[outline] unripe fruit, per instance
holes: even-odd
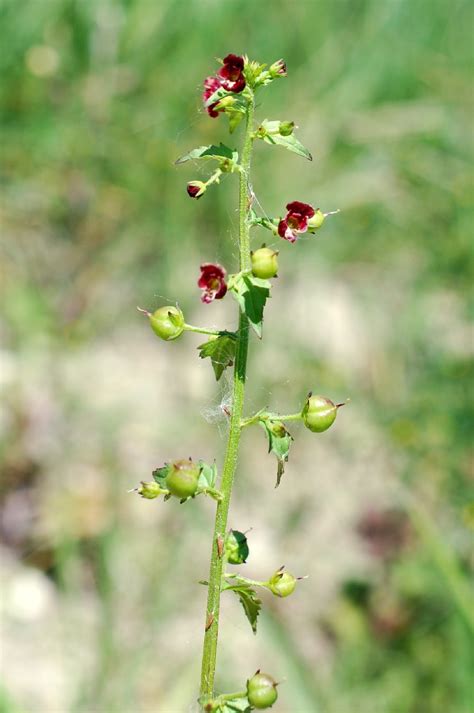
[[[259,278],[266,279],[272,278],[276,276],[278,271],[278,259],[277,261],[278,252],[264,246],[251,253],[251,257],[252,271],[253,275]]]
[[[279,130],[280,135],[285,136],[290,136],[293,132],[295,127],[295,123],[292,121],[285,121],[280,123]]]
[[[278,697],[277,689],[276,688],[277,684],[271,676],[265,673],[257,672],[252,678],[247,681],[247,695],[250,705],[258,709],[270,708],[276,701]]]
[[[278,570],[268,582],[268,587],[273,594],[280,597],[286,597],[292,594],[296,586],[297,579],[290,573]]]
[[[234,530],[230,530],[225,541],[225,550],[227,561],[228,563],[237,565],[245,563],[249,553],[249,549],[246,537],[244,533]]]
[[[169,465],[169,469],[165,483],[167,488],[171,494],[181,499],[191,497],[195,495],[198,488],[198,483],[200,472],[199,467],[191,460],[179,460]]]
[[[166,341],[174,340],[180,336],[184,330],[184,316],[182,312],[179,308],[172,306],[165,306],[156,310],[153,314],[149,314],[150,323],[155,334]]]
[[[309,232],[319,229],[322,225],[325,219],[325,216],[320,209],[317,209],[313,217],[309,219],[307,224]]]
[[[147,481],[141,481],[140,486],[136,490],[143,498],[148,499],[155,499],[164,492],[160,486],[154,481],[145,482]]]
[[[304,423],[307,428],[313,432],[324,432],[332,425],[336,418],[338,407],[330,400],[322,396],[310,394],[307,400],[302,413]]]

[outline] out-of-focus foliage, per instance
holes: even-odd
[[[248,577],[264,578],[284,561],[294,573],[311,575],[286,602],[265,598],[259,638],[254,639],[236,601],[225,600],[218,684],[233,690],[260,666],[282,680],[278,710],[288,713],[468,713],[472,704],[472,563],[473,495],[469,473],[472,370],[468,296],[472,277],[471,229],[472,5],[466,0],[225,0],[2,0],[1,11],[2,200],[0,362],[2,484],[0,518],[5,578],[2,599],[4,689],[0,695],[2,712],[187,711],[196,697],[206,591],[195,582],[207,575],[213,503],[146,502],[126,492],[168,458],[191,456],[211,460],[223,452],[227,387],[218,390],[208,360],[198,359],[198,334],[169,344],[159,343],[134,309],[179,302],[188,322],[232,328],[236,317],[233,300],[201,306],[196,282],[200,262],[218,261],[232,271],[236,264],[236,182],[231,175],[196,203],[185,194],[186,181],[204,176],[198,165],[173,166],[174,159],[196,146],[222,141],[238,146],[239,130],[229,142],[225,120],[209,118],[200,103],[201,80],[215,69],[214,58],[235,51],[267,63],[285,57],[289,77],[261,91],[260,118],[293,120],[315,159],[311,164],[276,147],[256,145],[253,172],[254,191],[268,216],[283,215],[285,203],[296,199],[342,212],[294,246],[278,241],[280,272],[265,313],[264,342],[252,341],[248,414],[266,406],[286,412],[298,409],[310,388],[335,399],[352,398],[329,433],[318,436],[295,426],[291,458],[279,490],[274,491],[274,464],[258,428],[245,433],[230,525],[249,532]],[[254,234],[255,247],[269,236]]]

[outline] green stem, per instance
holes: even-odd
[[[221,694],[218,698],[218,700],[223,702],[227,701],[231,701],[235,699],[241,698],[245,698],[247,696],[247,692],[245,691],[241,691],[237,692],[228,694]]]
[[[303,416],[301,412],[298,413],[286,415],[275,415],[275,419],[272,418],[271,420],[289,421],[293,421],[302,420]]]
[[[203,648],[200,696],[212,696],[214,687],[219,621],[220,600],[224,559],[222,555],[222,544],[226,535],[228,514],[232,488],[237,462],[241,430],[240,425],[243,409],[248,349],[249,324],[247,316],[240,311],[233,382],[232,410],[229,433],[220,487],[223,498],[217,505],[212,547],[206,615],[206,628]],[[247,270],[251,268],[248,216],[250,206],[248,184],[252,146],[252,132],[254,108],[253,94],[249,101],[246,119],[246,128],[241,161],[242,170],[239,175],[239,236],[240,270]]]
[[[237,581],[242,583],[260,587],[268,588],[268,582],[264,582],[251,579],[239,575],[229,574],[225,573],[224,578],[232,579],[236,579]],[[236,584],[226,584],[222,589],[227,589],[232,588]]]
[[[260,420],[279,421],[293,421],[302,420],[303,416],[301,412],[293,414],[283,415],[268,413],[262,410],[250,417],[241,420],[241,428],[243,428],[253,424]]]
[[[217,336],[221,333],[217,330],[209,329],[205,328],[197,327],[187,324],[184,324],[184,330],[208,335]]]

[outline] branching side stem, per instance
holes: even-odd
[[[232,408],[229,433],[220,487],[223,497],[217,506],[213,538],[206,612],[206,627],[203,650],[200,693],[202,697],[213,696],[219,623],[220,600],[224,559],[217,542],[222,542],[226,535],[228,514],[235,471],[237,463],[241,429],[241,421],[243,410],[248,348],[249,324],[247,316],[240,311],[233,382]],[[253,94],[249,101],[246,118],[246,126],[241,163],[242,169],[239,175],[239,238],[240,270],[250,270],[251,266],[248,216],[250,211],[249,176],[251,158],[254,105]]]

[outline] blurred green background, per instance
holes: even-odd
[[[202,79],[216,70],[215,58],[234,51],[264,62],[285,58],[289,77],[260,91],[258,116],[294,120],[315,158],[312,164],[277,147],[255,146],[253,186],[268,215],[281,216],[288,201],[298,199],[339,213],[317,234],[291,245],[280,240],[280,275],[267,308],[263,343],[252,339],[246,413],[265,406],[285,412],[298,410],[309,388],[337,400],[352,398],[330,431],[319,436],[295,425],[291,459],[280,488],[274,491],[275,465],[259,428],[244,433],[230,525],[249,532],[251,555],[244,574],[263,579],[284,562],[292,573],[310,576],[287,601],[265,596],[259,634],[254,638],[237,602],[224,597],[218,672],[220,690],[236,690],[259,667],[283,682],[276,710],[287,713],[466,713],[473,710],[472,534],[474,513],[470,456],[472,364],[469,326],[471,197],[473,5],[462,0],[2,0],[1,5],[2,179],[0,413],[2,580],[2,713],[178,713],[196,710],[206,590],[196,582],[207,576],[214,503],[202,499],[183,505],[144,500],[126,492],[168,458],[222,459],[226,425],[221,406],[229,396],[228,383],[216,385],[209,363],[197,359],[198,334],[167,344],[157,340],[135,309],[178,301],[190,323],[233,328],[236,308],[231,299],[203,306],[196,285],[200,262],[220,260],[231,272],[236,269],[237,183],[231,176],[197,203],[186,196],[186,181],[204,176],[199,166],[174,167],[174,159],[194,146],[221,141],[237,146],[242,130],[229,139],[225,118],[210,119],[200,105]],[[257,228],[252,239],[257,247],[270,234]]]

